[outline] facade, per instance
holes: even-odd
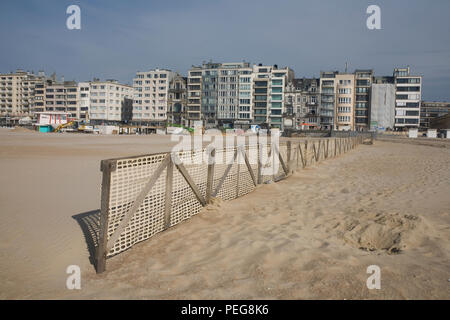
[[[186,126],[188,125],[187,120],[186,110],[187,102],[187,78],[182,76],[177,73],[171,80],[169,84],[169,91],[168,108],[167,115],[168,119],[168,123]]]
[[[336,82],[336,101],[334,129],[340,131],[346,131],[355,130],[354,108],[355,100],[355,74],[339,73],[335,76]]]
[[[355,130],[361,131],[365,131],[369,129],[371,97],[371,88],[373,76],[373,70],[356,70],[355,73],[355,110],[354,114],[355,118]]]
[[[220,127],[229,128],[234,128],[236,124],[249,124],[251,117],[251,87],[247,87],[244,85],[251,85],[251,78],[252,70],[249,63],[245,62],[240,63],[222,63],[218,69],[218,79],[217,86],[218,90],[217,101],[217,112],[216,116]],[[244,89],[242,99],[240,93],[241,80]]]
[[[431,121],[436,118],[442,117],[450,113],[450,102],[428,102],[422,101],[421,105],[420,116],[420,128],[425,129],[431,128]]]
[[[284,120],[284,124],[285,128],[297,129],[301,128],[300,123],[302,123],[306,108],[302,108],[302,92],[300,86],[297,85],[297,79],[293,79],[292,81],[288,83],[285,89],[284,97],[285,103],[285,111],[283,114]]]
[[[34,113],[43,112],[56,112],[67,113],[70,119],[79,119],[80,115],[80,110],[78,100],[79,96],[78,91],[78,84],[74,81],[64,81],[63,77],[60,82],[56,80],[56,76],[54,73],[51,78],[48,78],[35,84],[35,101],[33,109]]]
[[[19,69],[14,73],[4,74],[0,74],[0,115],[5,116],[15,116],[19,117],[26,116],[30,116],[33,111],[35,100],[34,92],[36,84],[42,81],[46,77],[43,73],[36,75]]]
[[[306,130],[311,129],[318,129],[320,126],[319,108],[320,104],[320,80],[315,78],[303,78],[299,79],[293,79],[293,81],[289,83],[286,89],[286,112],[288,115],[291,109],[295,116],[296,129]]]
[[[337,81],[336,80],[337,71],[333,71],[329,72],[320,72],[320,83],[321,103],[319,112],[320,118],[320,128],[322,129],[329,130],[334,129],[335,118],[336,98]]]
[[[239,75],[238,98],[238,108],[236,112],[237,117],[233,125],[235,127],[239,127],[248,128],[250,123],[253,121],[253,71],[249,64],[245,63],[243,67],[238,70]]]
[[[217,69],[218,65],[216,64],[212,65],[205,70],[205,64],[199,67],[194,67],[188,72],[187,95],[187,111],[186,113],[189,127],[193,127],[195,122],[202,120],[202,96],[207,100],[208,109],[203,112],[204,116],[204,122],[206,127],[210,126],[215,127],[215,110],[216,97],[211,97],[209,93],[208,96],[202,95],[202,78],[204,72],[208,74],[208,79],[212,79],[210,83],[211,87],[206,90],[216,93]],[[210,102],[212,106],[208,106]]]
[[[214,128],[218,126],[224,128],[249,127],[253,115],[252,108],[252,69],[248,62],[230,63],[223,63],[205,62],[200,66],[193,66],[188,74],[188,91],[187,116],[190,126],[193,126],[194,122],[201,120],[206,128]]]
[[[421,91],[422,83],[422,76],[415,76],[410,74],[410,67],[405,68],[395,68],[394,73],[396,92],[396,104],[395,127],[396,130],[400,130],[413,127],[418,128],[420,120]]]
[[[133,87],[118,83],[118,81],[114,80],[99,81],[98,79],[94,79],[90,84],[90,122],[97,124],[114,124],[120,122],[127,122],[131,120],[133,109]]]
[[[133,81],[134,98],[133,105],[133,113],[132,118],[134,122],[143,123],[154,125],[164,125],[167,121],[167,116],[169,104],[169,85],[172,80],[177,74],[169,70],[163,69],[156,69],[144,72],[137,72],[136,76]]]
[[[79,110],[79,114],[78,119],[88,122],[89,121],[90,103],[90,83],[88,82],[81,82],[79,83],[78,84],[78,96]]]
[[[286,114],[286,102],[285,104],[286,88],[288,87],[288,83],[292,82],[294,78],[294,72],[288,67],[279,69],[277,65],[271,66],[264,66],[260,64],[253,66],[253,109],[254,115],[253,124],[260,125],[269,128],[278,128],[283,129],[283,114]],[[293,113],[291,110],[289,113]]]
[[[370,131],[376,131],[380,130],[383,131],[388,129],[392,130],[394,128],[395,118],[395,86],[393,77],[374,77],[371,90],[370,121]]]

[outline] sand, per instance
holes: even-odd
[[[450,148],[383,141],[376,141],[373,146],[363,145],[347,154],[301,171],[279,183],[260,186],[251,194],[230,202],[216,201],[193,218],[108,260],[107,272],[98,276],[89,260],[90,253],[82,230],[75,217],[94,215],[99,208],[101,178],[98,161],[105,158],[164,151],[171,146],[167,136],[104,136],[65,134],[38,134],[0,129],[0,277],[0,298],[5,299],[99,299],[103,298],[140,299],[450,299],[450,201],[449,197],[450,165]],[[73,264],[79,265],[82,271],[81,290],[66,290],[66,267]],[[368,265],[378,265],[381,270],[381,290],[369,290],[366,286]]]

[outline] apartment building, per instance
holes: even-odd
[[[252,111],[251,103],[252,104],[251,86],[252,82],[252,69],[249,63],[245,62],[240,63],[222,63],[218,69],[218,78],[217,87],[218,91],[217,100],[217,112],[216,117],[218,121],[218,126],[226,128],[232,128],[250,123]],[[242,92],[239,90],[242,84]]]
[[[18,69],[15,73],[0,74],[0,115],[5,116],[14,116],[19,117],[31,115],[34,107],[35,99],[34,92],[36,84],[42,81],[46,77],[41,71],[38,75]]]
[[[215,114],[217,97],[214,97],[210,94],[216,94],[217,90],[216,88],[217,84],[217,70],[218,64],[209,63],[206,67],[205,63],[201,66],[193,66],[191,70],[188,71],[187,90],[187,110],[186,114],[189,126],[193,127],[196,121],[203,121],[205,127],[215,127],[216,120],[215,119]],[[207,79],[205,90],[206,94],[202,96],[202,83],[203,75],[204,73]],[[204,111],[202,118],[202,99],[207,107]]]
[[[191,127],[195,121],[202,121],[206,129],[210,128],[221,127],[225,128],[248,127],[252,119],[252,104],[253,100],[252,91],[252,69],[248,62],[230,63],[225,63],[205,62],[200,66],[193,66],[188,73],[188,88],[187,117]]]
[[[82,82],[78,83],[78,114],[77,118],[84,121],[89,121],[90,113],[89,115],[90,109],[90,82]]]
[[[302,92],[300,88],[297,84],[298,79],[294,79],[288,83],[285,89],[284,95],[285,105],[285,110],[283,114],[284,118],[284,123],[285,127],[291,127],[294,129],[300,129],[299,123],[303,121],[301,116],[304,116],[306,108],[302,108]]]
[[[172,80],[177,74],[169,70],[163,69],[156,69],[143,72],[137,72],[136,76],[133,80],[134,99],[133,104],[133,114],[132,116],[133,122],[143,123],[151,125],[164,125],[167,121],[167,116],[169,105],[169,85]]]
[[[354,108],[355,100],[355,74],[345,73],[337,73],[336,76],[336,99],[335,118],[334,129],[340,131],[346,131],[355,130]]]
[[[335,118],[336,98],[336,93],[337,85],[336,76],[338,73],[338,71],[333,71],[329,72],[320,72],[320,83],[321,103],[319,112],[320,118],[320,123],[321,129],[329,130],[334,129]]]
[[[89,105],[90,113],[90,122],[96,124],[115,124],[119,122],[127,122],[131,121],[134,110],[133,109],[133,87],[128,85],[121,84],[116,80],[108,79],[110,80],[102,81],[95,79],[90,84],[90,107]]]
[[[239,81],[238,84],[238,108],[236,111],[236,118],[234,121],[233,127],[237,127],[248,128],[253,119],[253,68],[247,63],[243,67],[238,70]]]
[[[277,65],[271,66],[264,66],[261,64],[253,66],[253,108],[254,116],[253,123],[270,128],[283,128],[283,115],[286,111],[285,97],[287,84],[293,81],[294,77],[294,71],[287,67],[279,69]]]
[[[355,110],[354,114],[355,118],[355,130],[362,131],[367,131],[369,128],[370,115],[371,95],[371,90],[372,80],[374,72],[370,69],[365,70],[355,70],[355,76],[356,80],[355,87]]]
[[[78,102],[79,95],[78,92],[78,84],[74,81],[65,81],[63,76],[59,82],[54,73],[51,77],[39,82],[35,84],[34,96],[35,102],[33,108],[32,107],[33,112],[58,112],[67,113],[70,119],[80,119],[80,110]]]
[[[182,76],[177,73],[172,79],[169,84],[169,91],[168,108],[167,115],[169,123],[181,125],[188,126],[187,113],[186,115],[187,97],[187,78]]]
[[[420,121],[420,112],[422,84],[422,77],[420,76],[411,75],[409,66],[405,68],[395,68],[394,73],[396,92],[396,100],[395,129],[400,130],[412,127],[419,127]]]
[[[394,128],[395,120],[395,82],[393,77],[373,77],[371,92],[370,117],[370,131],[377,131],[379,130],[384,131],[388,129],[392,130]]]
[[[285,98],[286,102],[286,114],[289,114],[291,109],[295,117],[295,128],[305,130],[312,129],[317,129],[320,125],[320,118],[318,113],[320,102],[320,80],[315,78],[303,78],[299,79],[293,79],[286,88]]]
[[[441,117],[450,114],[450,102],[428,102],[422,101],[421,105],[420,114],[420,128],[425,129],[431,128],[431,123],[433,119]]]

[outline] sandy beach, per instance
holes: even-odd
[[[77,217],[96,213],[100,206],[100,159],[167,151],[173,143],[167,136],[111,136],[64,134],[41,134],[18,130],[0,129],[0,277],[0,299],[327,299],[450,299],[450,143],[411,144],[407,141],[375,141],[374,145],[361,145],[347,154],[299,171],[287,179],[275,184],[261,185],[252,193],[231,202],[217,201],[192,218],[108,260],[107,272],[98,276],[89,259],[89,249]],[[68,265],[79,265],[82,271],[81,290],[67,290],[66,285]],[[366,286],[368,265],[378,265],[381,270],[381,290],[369,290]]]

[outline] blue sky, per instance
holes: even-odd
[[[417,0],[373,1],[357,0],[276,0],[168,0],[164,1],[142,0],[77,1],[53,0],[0,0],[0,38],[5,47],[0,50],[0,72],[8,72],[20,68],[36,72],[42,69],[48,74],[56,72],[58,76],[64,75],[67,80],[90,80],[94,77],[111,78],[130,84],[136,71],[142,71],[158,67],[186,73],[192,65],[198,65],[205,61],[248,61],[253,63],[276,64],[293,68],[297,77],[318,76],[321,70],[343,70],[347,61],[351,70],[358,68],[374,68],[376,75],[391,75],[394,67],[410,65],[414,73],[424,75],[424,100],[450,101],[450,20],[447,16],[450,11],[450,0],[421,1]],[[81,30],[67,30],[66,25],[66,7],[75,3],[81,7]],[[366,8],[371,4],[380,5],[382,30],[368,30],[366,26]]]

